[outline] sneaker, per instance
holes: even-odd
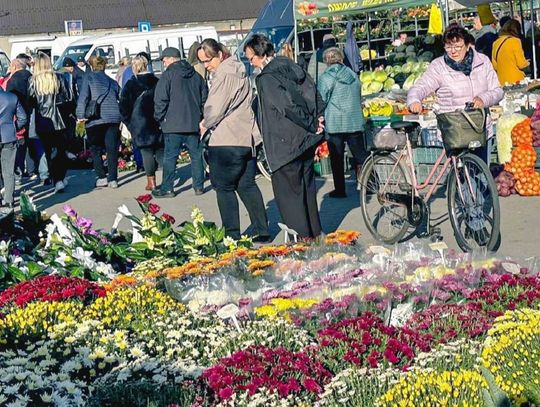
[[[152,191],[152,196],[154,196],[156,198],[173,198],[175,195],[173,191],[163,191],[160,189],[154,189],[156,190]]]
[[[116,181],[112,181],[108,182],[108,187],[113,189],[117,189],[118,187],[118,182]]]
[[[68,185],[68,181],[67,178],[64,178],[62,182],[63,182],[65,187]]]
[[[44,186],[48,186],[52,185],[52,180],[49,178],[45,178],[47,179],[43,180],[42,185]]]
[[[64,181],[57,181],[55,185],[55,193],[60,193],[64,191],[65,186],[63,182]]]
[[[30,181],[34,181],[38,179],[38,175],[37,174],[33,174],[29,177]]]
[[[106,178],[99,178],[96,182],[96,187],[106,187],[108,184],[108,182]]]
[[[194,191],[196,196],[199,196],[204,194],[204,190],[202,189],[195,189]]]

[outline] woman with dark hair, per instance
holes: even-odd
[[[268,223],[263,198],[255,180],[257,170],[255,149],[262,141],[251,106],[252,94],[250,83],[243,64],[232,58],[225,47],[213,39],[205,39],[197,51],[198,58],[210,75],[209,93],[204,108],[204,118],[201,124],[201,134],[205,133],[207,129],[211,129],[212,134],[209,140],[208,155],[210,170],[210,180],[216,192],[218,205],[223,225],[227,235],[234,239],[241,239],[239,207],[236,193],[244,204],[249,214],[255,236],[253,241],[264,242],[269,240]]]
[[[313,238],[320,235],[321,227],[316,197],[316,190],[313,164],[315,147],[321,142],[323,129],[322,120],[318,118],[324,107],[313,81],[301,67],[288,58],[281,56],[274,56],[274,49],[272,43],[264,35],[256,34],[245,44],[244,51],[251,65],[262,70],[255,80],[258,94],[257,120],[262,133],[267,160],[272,174],[272,184],[277,205],[284,223],[299,234],[301,238]]]
[[[521,25],[516,19],[510,19],[504,25],[499,33],[499,37],[493,45],[492,60],[493,65],[496,71],[501,85],[509,84],[513,84],[526,78],[523,70],[529,66],[529,62],[525,57],[520,37],[521,31]]]
[[[443,35],[443,42],[445,51],[444,55],[432,61],[425,72],[409,91],[407,98],[407,104],[411,112],[419,114],[422,110],[422,100],[432,93],[436,93],[440,110],[443,113],[465,108],[467,103],[472,102],[474,108],[486,108],[497,104],[503,97],[503,92],[492,65],[487,56],[476,51],[471,46],[469,33],[462,27],[457,24],[450,24]],[[488,163],[490,151],[487,146],[476,151]],[[488,121],[486,126],[488,139],[493,135],[491,120],[488,115]]]
[[[119,108],[119,98],[120,88],[117,82],[110,78],[105,72],[107,62],[105,58],[99,56],[90,61],[93,72],[86,74],[83,82],[77,104],[77,117],[80,122],[85,122],[86,130],[94,167],[97,176],[96,187],[103,187],[118,188],[117,171],[120,136],[119,125],[121,120]],[[87,104],[92,100],[100,104],[99,117],[86,117]],[[107,155],[108,172],[106,175],[101,154],[104,147]]]

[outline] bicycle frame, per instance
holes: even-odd
[[[414,203],[414,197],[422,198],[425,202],[429,202],[436,189],[439,182],[451,164],[453,169],[457,173],[457,160],[455,156],[446,157],[446,152],[443,148],[436,161],[433,165],[425,181],[421,184],[418,183],[416,172],[413,161],[413,149],[408,134],[406,137],[406,145],[399,151],[399,155],[390,175],[386,181],[383,190],[385,190],[392,175],[401,162],[405,161],[411,179],[410,183],[414,192],[411,196],[411,199]],[[465,167],[465,174],[473,202],[477,201],[469,176],[469,171]],[[463,202],[465,200],[461,186],[461,182],[458,176],[456,176],[460,198]],[[419,192],[429,187],[427,193],[422,197]],[[439,170],[439,167],[445,158],[443,168]]]

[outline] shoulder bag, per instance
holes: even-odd
[[[486,145],[486,125],[487,113],[485,108],[482,109],[458,110],[454,112],[442,113],[436,116],[438,126],[441,132],[444,146],[447,151],[482,147]]]
[[[101,105],[110,91],[111,85],[110,79],[107,91],[103,94],[99,96],[96,100],[90,100],[87,104],[85,110],[85,118],[89,120],[97,120],[101,118]]]

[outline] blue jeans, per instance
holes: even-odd
[[[189,153],[191,161],[192,182],[194,190],[202,190],[204,181],[204,170],[202,157],[203,151],[203,147],[199,140],[199,135],[196,133],[192,134],[178,133],[164,133],[164,140],[163,173],[163,181],[160,187],[161,191],[173,191],[175,177],[176,163],[182,147],[185,143]]]

